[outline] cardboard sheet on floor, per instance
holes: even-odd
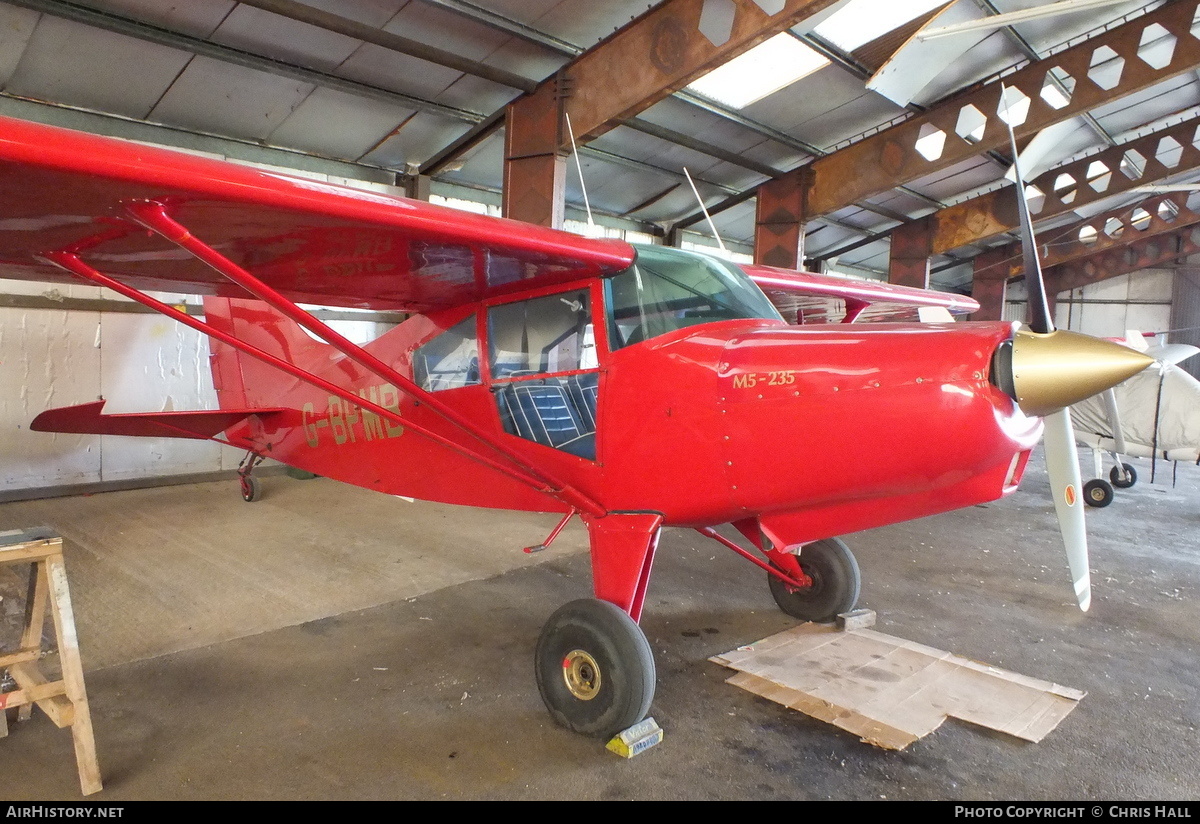
[[[1087,693],[996,668],[920,644],[865,629],[840,631],[833,627],[807,623],[709,660],[739,671],[727,682],[861,736],[865,742],[896,751],[938,728],[948,715],[1037,743],[1055,727]]]

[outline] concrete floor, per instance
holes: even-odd
[[[1088,692],[1074,712],[1037,745],[952,720],[900,753],[879,750],[846,733],[724,683],[732,673],[706,659],[795,624],[775,608],[761,572],[699,534],[671,529],[664,535],[642,623],[656,655],[659,686],[651,713],[666,731],[663,743],[628,761],[552,724],[540,703],[532,672],[533,648],[542,623],[562,602],[591,594],[583,530],[574,524],[547,553],[527,557],[519,548],[541,540],[554,518],[404,502],[321,480],[267,479],[264,501],[246,506],[230,482],[1,505],[0,529],[49,523],[67,538],[66,553],[105,788],[93,801],[224,799],[696,799],[1188,800],[1200,798],[1195,751],[1200,720],[1200,545],[1200,468],[1181,465],[1173,488],[1168,464],[1152,486],[1149,462],[1140,461],[1141,481],[1104,510],[1088,509],[1095,603],[1086,615],[1074,606],[1043,473],[1032,465],[1021,491],[1004,501],[847,537],[864,571],[861,605],[878,611],[877,630]],[[0,740],[0,799],[72,801],[80,797],[69,735],[39,713]]]

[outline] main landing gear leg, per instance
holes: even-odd
[[[651,647],[638,625],[662,519],[657,514],[612,514],[589,521],[595,598],[575,600],[561,607],[548,619],[539,638],[535,658],[536,679],[543,700],[554,721],[576,732],[607,739],[645,718],[654,696],[656,673]]]
[[[258,479],[252,477],[252,470],[265,458],[250,450],[240,463],[237,471],[239,476],[241,494],[244,501],[253,503],[261,498],[261,485]]]

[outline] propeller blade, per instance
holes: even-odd
[[[1076,445],[1068,404],[1044,415],[1044,450],[1054,505],[1080,610],[1087,611],[1091,602],[1090,577],[1085,520],[1081,498],[1082,488]],[[1020,220],[1025,274],[1030,312],[1030,330],[1045,343],[1055,339],[1072,340],[1067,332],[1056,332],[1047,297],[1022,175],[1018,151],[1010,117],[1002,117],[1007,126],[1014,159],[1012,171],[1015,179]],[[1000,99],[1007,99],[1002,87]]]
[[[1078,603],[1081,610],[1088,611],[1091,599],[1089,563],[1084,513],[1081,498],[1081,478],[1074,434],[1068,410],[1064,409],[1045,416],[1044,452],[1055,508]]]
[[[1177,366],[1181,362],[1200,353],[1200,348],[1187,344],[1162,344],[1148,347],[1146,353],[1157,360]]]
[[[1019,153],[1010,117],[1003,118],[1008,130],[1014,161],[1011,171],[1015,180],[1021,229],[1023,262],[1030,312],[1030,328],[1033,332],[1043,334],[1054,331],[1055,327],[1050,313],[1048,300],[1045,290],[1044,279],[1037,251],[1031,216],[1025,196],[1026,188],[1020,168]],[[1002,86],[1001,98],[1006,99]],[[1009,114],[1006,106],[1005,115]]]

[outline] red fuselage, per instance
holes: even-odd
[[[614,349],[612,326],[595,323],[596,362],[586,369],[566,370],[567,377],[594,374],[594,455],[583,457],[506,431],[498,399],[527,377],[499,376],[489,358],[489,312],[500,300],[433,317],[414,316],[365,347],[407,377],[420,346],[466,320],[478,332],[478,382],[437,392],[437,397],[520,455],[528,464],[590,496],[608,510],[661,512],[667,525],[718,525],[754,517],[778,545],[791,545],[993,500],[1015,489],[1029,451],[1041,434],[1040,420],[1026,417],[987,379],[992,352],[1013,333],[1008,323],[826,325],[796,328],[774,319],[732,319],[690,326]],[[233,441],[305,470],[386,493],[462,504],[540,511],[567,511],[566,504],[427,439],[217,344],[214,349],[214,375],[222,407],[269,405],[294,410],[229,432]],[[469,436],[257,302],[208,299],[208,321],[233,328],[250,343],[280,356],[465,445],[478,446]],[[602,280],[545,291],[589,294],[595,315],[606,302]]]

